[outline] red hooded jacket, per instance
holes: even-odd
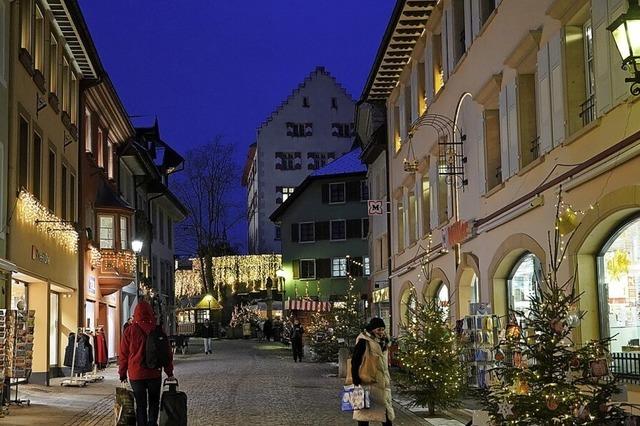
[[[127,327],[121,340],[119,358],[119,375],[121,379],[129,377],[130,380],[140,380],[161,378],[162,373],[161,369],[150,369],[143,366],[145,355],[145,345],[147,336],[156,326],[156,321],[153,309],[150,304],[144,301],[140,301],[137,305],[134,312],[134,319],[132,325]],[[173,360],[171,350],[169,353],[169,365],[163,368],[167,376],[173,376]]]

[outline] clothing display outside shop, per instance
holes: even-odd
[[[94,347],[95,351],[95,362],[98,369],[103,369],[107,367],[108,361],[108,349],[107,340],[103,328],[99,327],[95,334],[95,343]]]
[[[64,365],[71,368],[70,378],[63,380],[61,385],[66,386],[78,386],[83,387],[88,383],[104,380],[103,376],[98,375],[98,368],[102,369],[106,366],[106,362],[101,368],[97,363],[98,352],[102,354],[106,352],[106,346],[98,350],[95,345],[101,345],[100,340],[97,336],[99,334],[88,328],[79,328],[77,334],[73,332],[69,334],[68,343],[65,349]]]

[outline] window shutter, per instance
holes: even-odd
[[[550,87],[549,68],[548,45],[544,44],[538,52],[537,68],[538,102],[538,124],[540,155],[550,151],[552,146],[551,107],[551,98]]]
[[[438,187],[438,172],[436,159],[433,155],[430,159],[429,177],[431,192],[430,200],[431,204],[430,213],[430,224],[439,224],[438,207],[438,199],[437,195]],[[394,213],[398,210],[394,209]],[[435,225],[432,226],[435,228]]]
[[[592,0],[591,5],[593,34],[594,38],[594,60],[596,92],[596,101],[597,115],[600,116],[611,107],[612,99],[611,80],[609,59],[610,57],[610,43],[611,33],[607,30],[608,22],[607,0]]]
[[[316,259],[316,278],[331,278],[331,259],[325,258]]]
[[[293,279],[299,279],[300,275],[300,261],[297,259],[296,259],[292,261]]]
[[[488,177],[488,171],[486,170],[486,166],[488,154],[487,152],[488,148],[488,141],[487,116],[488,112],[485,108],[482,115],[483,141],[483,149],[479,150],[478,166],[479,174],[483,180],[483,185],[481,191],[482,193],[486,193],[488,189],[489,184]]]
[[[508,176],[512,176],[516,174],[519,169],[519,134],[518,130],[519,126],[518,120],[517,99],[516,95],[517,91],[516,81],[514,78],[507,86],[508,123],[509,131],[509,144],[508,148],[509,152],[509,167]]]
[[[346,182],[346,200],[347,202],[352,201],[360,201],[360,182],[358,181],[348,181],[350,182]]]
[[[369,218],[363,218],[361,219],[362,227],[362,238],[366,238],[368,236],[369,230]],[[422,204],[423,203],[418,203],[418,208],[420,208]],[[420,217],[423,215],[421,214],[418,216]]]
[[[434,75],[433,54],[434,56],[433,47],[433,34],[430,34],[427,40],[425,50],[425,73],[424,73],[426,81],[425,86],[427,108],[433,100],[434,96]]]
[[[357,277],[361,277],[363,274],[363,269],[362,265],[363,259],[362,257],[354,257],[347,261],[348,265],[348,271],[351,276]]]
[[[299,224],[297,223],[293,223],[291,226],[291,238],[292,242],[298,242],[299,240]]]
[[[329,221],[326,221],[322,222],[316,222],[315,225],[316,240],[328,240],[330,237],[330,223]]]
[[[449,69],[450,48],[452,48],[452,43],[449,36],[450,30],[450,23],[449,18],[451,14],[448,9],[444,11],[444,15],[442,21],[442,30],[441,34],[442,46],[442,62],[443,78],[445,82],[449,76]]]
[[[322,203],[326,204],[329,203],[329,184],[322,184]]]
[[[553,146],[559,146],[563,141],[565,137],[565,123],[564,100],[564,83],[562,61],[562,49],[563,31],[559,31],[549,42],[549,68],[551,88],[551,101]]]
[[[346,221],[346,237],[347,239],[354,238],[360,238],[362,237],[361,232],[361,223],[360,219],[350,219]]]
[[[509,157],[509,132],[508,109],[507,86],[505,85],[500,92],[499,101],[500,125],[500,151],[502,179],[504,181],[510,176]]]

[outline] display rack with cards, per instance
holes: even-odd
[[[468,386],[482,388],[487,387],[490,383],[490,373],[495,363],[495,348],[499,343],[500,317],[489,313],[483,313],[481,311],[476,314],[465,316],[463,321],[462,328],[463,341],[465,342],[465,349],[463,353],[463,360],[465,363],[467,371]]]
[[[9,382],[10,386],[15,388],[15,398],[9,402],[12,404],[21,405],[25,403],[30,406],[30,400],[23,400],[18,398],[18,391],[19,385],[27,382],[32,370],[35,321],[35,310],[11,310],[5,312],[6,325],[5,356],[5,376],[9,378]]]

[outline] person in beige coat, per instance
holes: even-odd
[[[353,411],[353,419],[358,421],[358,426],[366,426],[371,422],[380,422],[385,426],[391,426],[395,416],[392,401],[387,356],[388,340],[385,333],[385,322],[380,318],[373,317],[370,321],[363,332],[357,337],[354,351],[351,362],[351,372],[353,384],[358,385],[369,385],[370,391],[371,408]]]

